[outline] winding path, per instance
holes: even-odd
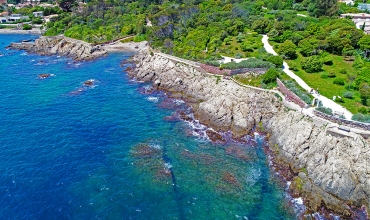
[[[330,108],[334,111],[339,113],[343,113],[344,117],[347,119],[351,119],[353,114],[342,106],[327,98],[318,94],[313,94],[313,96],[321,101],[324,107],[326,107]],[[308,91],[310,91],[312,87],[311,87],[304,81],[302,79],[289,69],[289,65],[284,61],[283,64],[284,68],[283,70],[286,74],[292,78],[304,89]],[[262,42],[266,51],[274,55],[278,55],[274,50],[272,46],[269,44],[267,35],[263,35]]]

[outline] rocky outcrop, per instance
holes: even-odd
[[[358,135],[354,138],[340,138],[328,135],[325,131],[327,123],[317,119],[306,116],[285,107],[273,93],[255,90],[239,86],[232,81],[222,79],[220,80],[213,76],[203,74],[195,68],[170,60],[159,55],[150,55],[149,51],[144,50],[133,57],[134,68],[128,74],[140,81],[151,82],[158,88],[169,90],[191,101],[195,115],[200,121],[218,131],[224,131],[231,130],[235,138],[249,133],[254,126],[269,133],[270,148],[275,153],[276,161],[289,165],[295,176],[292,184],[296,193],[304,196],[307,200],[306,204],[310,211],[315,212],[323,205],[339,214],[346,216],[351,216],[351,206],[361,207],[363,204],[369,208],[370,196],[370,149],[369,142]]]
[[[99,46],[93,46],[83,41],[72,39],[67,37],[61,36],[47,37],[43,36],[39,38],[33,43],[26,42],[18,43],[12,43],[8,48],[16,49],[25,50],[30,53],[34,53],[42,55],[54,55],[67,56],[72,58],[77,61],[90,60],[103,56],[107,55],[107,51]]]

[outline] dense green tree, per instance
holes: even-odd
[[[315,50],[318,48],[319,43],[318,40],[314,39],[302,39],[304,40],[300,41],[298,45],[300,49],[301,54],[306,57],[317,53],[316,52]]]
[[[318,72],[321,71],[323,65],[323,61],[317,56],[311,56],[311,57],[304,59],[301,63],[302,68],[307,72],[310,73]]]
[[[266,84],[273,82],[275,82],[277,77],[279,77],[280,73],[277,69],[273,68],[269,69],[262,77],[262,82]]]
[[[77,5],[77,1],[75,0],[57,0],[58,5],[62,8],[62,10],[66,12],[70,12],[72,7],[73,7]]]
[[[280,53],[290,59],[295,59],[297,55],[296,52],[296,45],[290,40],[286,40],[285,42],[280,45],[279,50]]]
[[[339,8],[338,1],[339,0],[311,0],[311,2],[310,6],[312,11],[311,14],[317,17],[324,16],[332,16],[337,14]]]
[[[259,19],[254,21],[252,25],[252,29],[256,31],[261,34],[264,34],[270,31],[271,27],[271,21],[266,18],[262,18],[264,19]]]
[[[360,47],[360,49],[365,50],[370,50],[370,35],[365,35],[359,40],[358,44]]]
[[[360,92],[363,104],[366,105],[368,99],[370,99],[370,87],[368,83],[361,83],[359,87],[359,92]]]

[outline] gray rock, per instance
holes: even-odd
[[[107,55],[107,51],[106,51],[99,46],[93,46],[90,44],[83,41],[77,40],[62,36],[48,37],[42,36],[35,41],[35,43],[12,43],[8,48],[16,49],[25,50],[31,53],[34,53],[42,55],[54,55],[67,56],[72,58],[78,61],[87,60],[91,60],[103,56]]]
[[[160,88],[180,93],[184,96],[198,103],[193,104],[195,115],[200,121],[216,130],[231,131],[237,137],[248,134],[254,126],[261,127],[271,134],[269,140],[278,160],[285,162],[296,173],[305,181],[301,192],[308,200],[308,205],[311,211],[317,211],[323,203],[327,207],[343,215],[349,215],[349,203],[359,206],[363,204],[369,208],[370,188],[370,149],[368,141],[359,136],[355,139],[327,136],[325,130],[326,124],[316,119],[305,116],[298,112],[288,110],[273,94],[248,88],[242,87],[229,80],[221,79],[218,83],[215,77],[200,72],[194,68],[162,57],[158,55],[150,56],[148,51],[143,50],[133,57],[136,68],[130,75],[144,81],[160,82]],[[275,145],[279,146],[276,152]]]

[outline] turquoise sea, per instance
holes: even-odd
[[[245,219],[252,220],[295,219],[294,206],[279,180],[271,169],[263,147],[264,141],[261,136],[246,137],[246,143],[213,144],[204,135],[205,127],[195,122],[187,122],[167,117],[180,110],[191,116],[189,108],[181,100],[169,99],[164,92],[152,92],[149,85],[138,83],[128,78],[119,62],[130,57],[131,53],[112,53],[107,57],[89,62],[74,62],[67,58],[54,56],[48,57],[27,54],[23,51],[5,50],[6,46],[13,42],[37,37],[30,35],[0,35],[0,98],[0,219],[224,219]],[[83,82],[92,78],[96,84],[87,88]],[[46,79],[37,79],[40,73],[54,74]]]

